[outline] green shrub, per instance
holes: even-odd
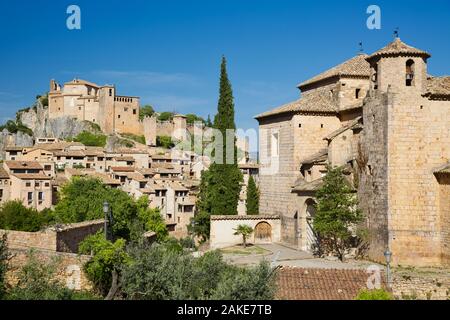
[[[140,108],[139,116],[139,119],[142,120],[146,117],[148,116],[149,117],[153,116],[154,112],[155,114],[154,108],[150,105],[146,105]]]
[[[33,131],[29,128],[22,124],[19,119],[17,122],[16,122],[12,120],[8,120],[5,125],[0,126],[0,131],[2,131],[5,129],[14,134],[15,133],[21,132],[30,136],[33,136]]]
[[[160,121],[171,121],[173,119],[174,113],[172,112],[163,112],[159,114],[158,119]]]
[[[124,191],[117,189],[113,189],[103,184],[100,180],[87,177],[74,177],[71,181],[63,186],[59,195],[60,200],[56,206],[54,214],[56,222],[65,223],[73,223],[91,220],[100,219],[104,217],[103,208],[104,201],[108,201],[111,207],[114,223],[112,229],[115,236],[129,239],[130,226],[133,221],[138,218],[137,210],[137,206],[133,198]]]
[[[1,229],[30,232],[35,232],[40,230],[49,225],[54,221],[54,217],[52,211],[47,209],[40,212],[32,208],[28,208],[23,205],[21,201],[16,200],[4,203],[0,208],[0,229]]]
[[[255,268],[248,269],[229,265],[223,261],[222,255],[216,251],[205,253],[201,258],[195,258],[189,253],[182,250],[174,249],[174,245],[170,244],[155,244],[150,247],[146,246],[130,247],[129,252],[132,262],[122,267],[122,288],[127,299],[146,300],[184,300],[231,299],[235,300],[242,299],[258,300],[263,299],[273,299],[274,287],[272,270],[267,264],[262,264]]]
[[[137,142],[141,144],[145,144],[146,142],[145,137],[142,135],[136,135],[128,133],[123,133],[122,136],[128,139],[130,139]]]
[[[77,135],[73,140],[73,141],[82,143],[83,145],[88,146],[103,147],[106,145],[107,137],[106,135],[100,134],[95,134],[87,131],[83,131],[83,132]]]
[[[392,300],[393,298],[392,294],[390,292],[386,291],[383,289],[376,289],[372,290],[362,289],[358,294],[356,298],[356,300]]]
[[[194,114],[186,114],[186,120],[187,124],[191,124],[191,125],[195,123],[196,122],[200,122],[204,124],[207,122],[201,117]]]
[[[176,145],[170,136],[157,136],[156,142],[157,146],[157,147],[161,147],[166,149],[170,149],[174,147]]]
[[[28,261],[22,268],[18,274],[18,281],[17,285],[8,291],[6,298],[9,300],[77,300],[81,299],[86,300],[97,299],[99,298],[87,292],[76,292],[73,290],[66,288],[62,282],[57,278],[58,270],[60,266],[60,262],[59,259],[54,259],[47,263],[38,260],[34,253],[31,251],[28,256]]]
[[[124,239],[119,239],[114,242],[106,240],[103,233],[101,231],[95,235],[90,236],[81,242],[79,248],[79,253],[89,255],[93,255],[92,259],[87,262],[84,266],[84,270],[88,278],[95,286],[97,290],[103,294],[107,293],[111,285],[112,279],[112,274],[113,270],[117,270],[124,264],[128,263],[129,258],[125,251],[125,245],[126,243]]]
[[[10,256],[8,251],[7,240],[7,236],[4,234],[0,239],[0,300],[3,299],[4,293],[5,295],[6,285],[5,278],[9,265],[9,260]]]

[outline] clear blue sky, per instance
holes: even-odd
[[[214,116],[217,106],[219,65],[222,54],[226,55],[235,97],[237,126],[246,129],[257,126],[254,115],[298,98],[296,84],[357,54],[359,41],[363,41],[366,53],[377,50],[392,40],[393,30],[399,26],[401,39],[409,44],[428,51],[434,56],[429,61],[429,73],[437,75],[450,74],[450,1],[376,1],[352,0],[342,1],[190,0],[176,1],[120,0],[96,1],[72,0],[0,1],[0,122],[13,117],[17,109],[30,105],[37,94],[48,92],[48,81],[53,78],[62,83],[77,77],[101,84],[116,84],[119,94],[141,96],[141,104],[150,103],[159,111],[165,110]],[[71,4],[80,5],[82,14],[82,30],[70,32],[66,27],[66,9]],[[380,5],[382,14],[382,30],[368,30],[366,9],[371,4]]]

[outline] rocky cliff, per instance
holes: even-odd
[[[16,122],[20,123],[29,128],[33,131],[33,137],[23,132],[19,131],[12,133],[5,129],[0,132],[0,160],[5,159],[5,154],[4,150],[6,146],[12,146],[29,147],[33,146],[35,138],[40,137],[49,137],[61,139],[65,139],[76,136],[83,131],[97,132],[101,129],[94,124],[87,121],[79,121],[70,117],[64,117],[53,119],[49,119],[49,113],[48,108],[43,106],[40,100],[37,100],[35,104],[31,107],[17,112]]]
[[[43,107],[40,101],[37,101],[34,107],[18,113],[18,118],[22,123],[33,131],[35,137],[49,137],[61,139],[65,139],[76,136],[83,131],[88,131],[93,132],[99,129],[92,123],[85,121],[79,121],[73,118],[67,116],[53,119],[49,119],[49,112],[47,107]]]

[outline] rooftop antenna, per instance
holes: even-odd
[[[397,27],[394,32],[394,38],[398,39],[399,37],[399,27]]]
[[[364,53],[363,42],[361,42],[363,41],[359,42],[359,50],[358,55],[363,55]]]

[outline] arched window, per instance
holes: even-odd
[[[406,86],[413,86],[414,84],[414,61],[411,59],[409,59],[406,63]]]

